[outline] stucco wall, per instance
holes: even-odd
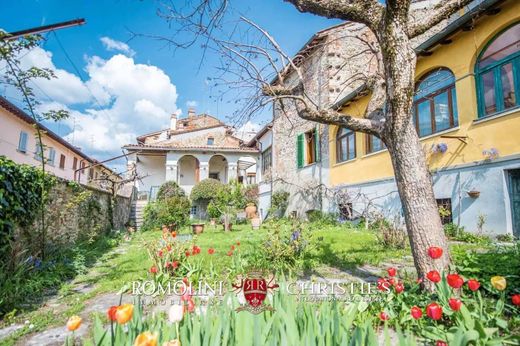
[[[486,218],[482,230],[485,234],[492,235],[513,233],[511,221],[511,211],[508,190],[508,170],[520,169],[520,157],[516,155],[481,164],[462,165],[449,169],[432,173],[434,192],[436,199],[451,198],[452,204],[452,217],[454,223],[464,227],[468,232],[479,232],[478,225],[479,216]],[[362,184],[339,185],[335,188],[348,192],[356,214],[361,214],[367,207],[368,202],[372,203],[371,212],[378,211],[387,218],[392,219],[396,216],[402,215],[401,205],[394,179],[379,180]],[[467,191],[479,191],[481,195],[477,198],[473,198],[468,195]],[[330,210],[337,212],[337,206],[333,205]]]

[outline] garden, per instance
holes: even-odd
[[[271,216],[257,228],[242,210],[256,201],[255,187],[245,188],[236,182],[225,185],[210,180],[201,182],[188,197],[176,184],[169,183],[161,187],[156,201],[147,206],[144,225],[139,231],[108,232],[88,241],[79,242],[58,257],[51,254],[45,259],[36,258],[26,263],[19,281],[4,277],[2,294],[2,329],[13,328],[13,332],[0,340],[0,344],[44,344],[39,337],[50,334],[61,336],[53,341],[73,345],[332,345],[507,345],[520,343],[520,243],[512,241],[501,242],[482,236],[472,236],[453,225],[447,225],[452,263],[447,272],[430,271],[424,278],[417,279],[407,238],[386,221],[352,223],[339,221],[337,216],[314,212],[306,222],[282,217],[288,194],[281,192],[274,195]],[[278,288],[268,291],[263,304],[270,308],[258,314],[236,310],[248,305],[243,295],[236,292],[232,286],[252,272],[260,272],[275,279]],[[294,286],[320,284],[330,287],[331,282],[350,289],[340,294],[306,292],[295,293]],[[30,290],[18,289],[28,283],[43,286],[35,291],[41,296],[51,287],[54,292],[41,302],[26,305],[31,297]],[[153,283],[154,287],[167,287],[168,283],[175,283],[178,291],[168,292],[155,289],[145,294],[135,294],[135,283]],[[202,283],[222,282],[225,288],[219,293],[202,294],[196,288]],[[190,219],[190,209],[194,203],[205,206],[207,220]],[[442,248],[431,247],[425,255],[434,260],[442,255]],[[373,289],[367,290],[361,284],[370,284]]]

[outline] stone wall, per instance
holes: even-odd
[[[117,196],[111,207],[111,194],[106,191],[63,180],[59,180],[50,192],[48,204],[46,210],[47,240],[50,246],[56,246],[73,243],[79,240],[92,239],[103,233],[108,233],[112,229],[123,229],[129,220],[131,205],[131,194]],[[113,228],[109,221],[113,219]]]

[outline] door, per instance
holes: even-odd
[[[510,201],[512,210],[512,223],[513,233],[516,237],[520,237],[520,169],[519,169],[509,171],[509,185]]]

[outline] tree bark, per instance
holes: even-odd
[[[415,265],[419,278],[424,278],[427,272],[434,269],[441,271],[449,265],[449,253],[445,236],[433,191],[432,181],[423,150],[412,117],[412,111],[416,62],[416,56],[407,34],[406,18],[399,19],[399,14],[392,13],[390,9],[387,13],[389,22],[384,23],[378,39],[381,46],[385,69],[388,113],[382,135],[383,140],[386,144],[390,154],[394,170],[395,178],[402,205],[407,230]],[[428,255],[428,249],[431,245],[443,248],[443,256],[438,259],[431,259]],[[425,286],[431,289],[431,285],[425,280]]]

